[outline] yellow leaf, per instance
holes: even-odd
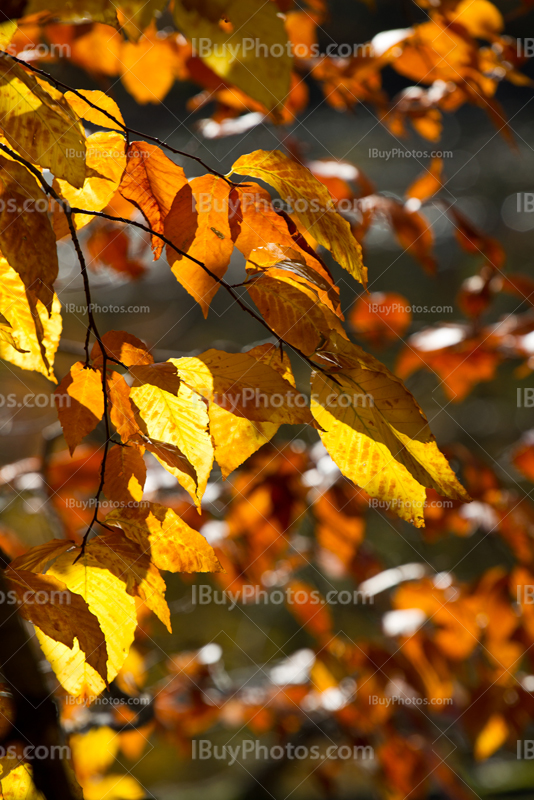
[[[77,95],[81,95],[89,101],[113,117],[124,127],[124,121],[119,108],[115,101],[104,92],[100,90],[77,90],[77,94],[71,91],[66,92],[64,96],[70,106],[78,116],[100,127],[118,131],[122,130],[121,126],[117,124],[102,112],[92,107],[85,100]]]
[[[248,353],[228,353],[219,350],[211,349],[197,356],[169,360],[175,365],[182,380],[205,398],[209,403],[218,405],[235,415],[251,420],[295,424],[310,423],[311,419],[306,398],[295,389],[293,385],[282,377],[279,371],[259,361]]]
[[[17,759],[5,757],[0,759],[0,765],[2,769],[0,777],[0,783],[2,800],[45,800],[43,794],[36,789],[32,779],[32,767],[27,763],[21,763]]]
[[[201,397],[181,382],[177,393],[173,394],[155,385],[146,384],[132,387],[129,397],[136,408],[136,419],[141,430],[149,439],[178,448],[195,470],[196,480],[192,479],[191,475],[176,468],[171,468],[168,463],[161,462],[189,493],[198,507],[206,487],[213,460],[213,449],[208,430],[208,416],[206,406]]]
[[[84,800],[143,800],[146,796],[146,792],[138,782],[131,775],[120,775],[112,774],[102,778],[85,783],[83,788]]]
[[[204,264],[215,275],[222,278],[226,272],[233,249],[229,218],[229,199],[230,187],[226,181],[211,173],[193,180],[177,194],[165,223],[165,235],[180,249]],[[221,285],[202,268],[167,245],[167,258],[174,274],[181,284],[201,306],[204,316],[207,317],[211,301]]]
[[[315,372],[312,377],[312,413],[322,429],[320,436],[329,453],[342,472],[371,495],[387,503],[387,508],[419,527],[424,526],[425,487],[436,489],[440,494],[457,499],[469,499],[437,445],[422,411],[400,380],[375,359],[357,346],[333,334],[329,345],[323,349],[325,363],[336,368],[332,378],[323,372]]]
[[[209,53],[198,51],[203,60],[213,71],[227,82],[234,84],[251,98],[260,102],[271,112],[282,106],[289,92],[292,61],[288,44],[288,40],[283,21],[278,15],[276,5],[258,0],[229,0],[209,6],[202,4],[193,5],[176,0],[174,8],[174,18],[177,26],[193,44],[204,41],[204,48],[208,44]],[[230,21],[233,30],[229,32],[218,24],[221,17]],[[247,41],[254,43],[252,48],[246,48]]]
[[[309,284],[302,283],[290,272],[275,267],[254,274],[246,284],[247,290],[264,319],[273,331],[283,339],[300,350],[306,355],[312,355],[328,338],[330,331],[335,330],[341,335],[345,335],[341,323],[335,314],[320,300],[318,295]]]
[[[117,509],[106,516],[106,524],[121,527],[127,537],[140,544],[144,552],[150,552],[152,561],[158,568],[173,572],[219,572],[223,570],[211,546],[201,534],[193,529],[171,509],[154,503],[147,503],[140,507]]]
[[[17,30],[18,26],[16,20],[7,20],[7,21],[0,23],[0,48],[5,50],[8,46],[14,35]]]
[[[85,177],[85,136],[80,122],[63,96],[56,97],[52,87],[48,90],[20,66],[6,57],[0,57],[0,123],[4,133],[11,146],[27,160],[49,169],[56,178],[64,179],[77,188],[82,187]]]
[[[113,501],[128,503],[141,500],[143,493],[143,489],[146,478],[146,467],[143,457],[141,448],[135,445],[116,445],[108,453],[105,468],[105,478],[103,490],[107,498]]]
[[[102,377],[100,372],[91,368],[86,368],[82,362],[76,362],[57,388],[55,397],[58,414],[71,455],[77,446],[87,434],[91,432],[102,418],[104,413],[104,395],[102,385]]]
[[[9,322],[17,335],[17,339],[21,352],[8,343],[0,340],[0,357],[23,369],[37,371],[56,383],[53,371],[54,358],[59,342],[62,326],[59,299],[54,295],[51,317],[42,302],[35,297],[31,292],[27,292],[20,276],[8,263],[4,257],[0,256],[0,312]]]
[[[86,139],[87,170],[86,177],[82,187],[78,189],[71,186],[67,181],[59,179],[54,180],[53,187],[63,199],[67,201],[70,207],[93,211],[100,211],[106,207],[118,188],[126,163],[124,138],[118,133],[111,131],[93,133]],[[58,238],[70,233],[65,214],[59,204],[55,202],[53,219],[54,229]],[[85,214],[74,214],[74,222],[77,229],[81,228],[88,224],[95,217]]]
[[[219,465],[224,479],[250,456],[273,437],[280,427],[280,423],[272,422],[253,421],[241,416],[237,416],[230,411],[214,403],[209,403],[210,432],[214,447],[215,459]],[[284,353],[282,358],[279,348],[272,344],[265,344],[247,351],[246,355],[254,358],[276,371],[294,387],[295,383],[288,356]]]
[[[58,273],[58,262],[55,236],[47,216],[48,204],[46,196],[31,173],[22,165],[10,159],[0,156],[0,247],[9,264],[18,272],[28,290],[32,292],[50,311],[53,301],[53,285]]]
[[[107,682],[114,680],[125,660],[133,640],[137,623],[135,601],[133,597],[127,593],[124,581],[111,573],[108,569],[92,565],[89,556],[83,556],[73,564],[79,552],[62,554],[54,563],[47,573],[65,583],[71,591],[82,596],[88,604],[90,610],[97,618],[105,638],[108,656],[107,665]],[[40,643],[46,657],[50,662],[60,682],[69,693],[78,696],[84,692],[91,694],[99,694],[105,687],[104,681],[85,660],[76,643],[72,649],[52,640],[37,629]]]
[[[328,190],[307,168],[283,155],[280,151],[258,151],[240,157],[234,164],[231,172],[258,178],[271,185],[294,210],[298,218],[319,244],[330,250],[334,259],[362,284],[367,285],[367,271],[362,262],[361,247],[352,234],[349,223],[340,216],[335,209],[334,202]]]
[[[157,146],[136,140],[128,146],[126,169],[119,188],[121,195],[135,205],[144,215],[150,227],[158,233],[164,234],[164,220],[169,213],[174,199],[180,188],[188,183],[183,169],[170,160]],[[152,236],[152,247],[155,259],[160,257],[163,246],[163,242],[158,236]]]
[[[151,561],[150,546],[142,547],[138,541],[132,541],[118,532],[104,535],[91,540],[86,550],[90,563],[99,566],[104,566],[126,583],[127,591],[141,598],[167,628],[171,632],[170,613],[165,597],[166,585],[158,569]]]
[[[76,637],[85,655],[86,661],[105,679],[107,654],[105,639],[97,619],[90,611],[84,599],[76,594],[69,591],[65,584],[50,574],[42,575],[23,569],[15,569],[11,566],[4,572],[11,588],[16,592],[18,603],[18,610],[22,617],[37,626],[47,635],[72,649]]]
[[[13,569],[17,569],[29,570],[33,572],[39,572],[43,571],[48,562],[51,561],[74,545],[68,540],[53,539],[43,544],[33,547],[25,553],[11,561],[10,566]]]
[[[478,735],[475,744],[474,753],[475,759],[479,761],[487,759],[503,745],[508,738],[509,730],[508,724],[502,714],[494,713],[490,717],[483,728]]]
[[[72,752],[72,758],[77,777],[83,786],[93,776],[106,771],[113,763],[118,752],[120,740],[118,733],[108,726],[103,726],[98,728],[94,728],[85,733],[76,733],[69,738],[69,742]]]

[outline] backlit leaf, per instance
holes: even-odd
[[[279,151],[266,151],[258,150],[248,155],[242,156],[233,164],[232,171],[242,175],[249,175],[260,179],[272,186],[293,209],[304,226],[320,244],[330,250],[335,260],[349,272],[352,276],[365,285],[367,281],[367,271],[362,262],[361,248],[351,232],[349,224],[336,212],[334,201],[325,186],[313,176],[309,170],[285,156]]]
[[[0,341],[0,357],[13,364],[27,370],[35,370],[56,383],[53,371],[54,360],[62,328],[61,307],[58,297],[54,295],[51,316],[42,302],[35,297],[32,292],[27,291],[21,277],[8,263],[4,257],[0,256],[0,312],[6,318],[17,333],[17,340],[20,350],[15,349],[9,342]]]
[[[127,593],[124,582],[111,573],[107,568],[93,565],[89,556],[84,556],[73,564],[79,553],[66,553],[57,559],[47,573],[66,584],[71,591],[82,596],[97,619],[104,634],[108,654],[107,667],[107,681],[113,680],[123,664],[133,640],[137,622],[134,598]],[[69,648],[38,632],[39,641],[59,680],[68,692],[77,696],[89,689],[95,689],[93,693],[98,694],[104,689],[104,682],[91,666],[85,662],[77,647]]]
[[[170,160],[157,146],[140,141],[129,143],[126,167],[119,189],[122,195],[142,211],[150,227],[158,233],[164,234],[164,221],[170,210],[174,199],[180,188],[188,182],[183,169]],[[152,247],[155,259],[159,258],[163,247],[163,241],[157,237],[152,236]]]
[[[431,488],[448,497],[468,499],[445,458],[440,452],[422,411],[400,381],[375,359],[353,344],[333,335],[331,345],[324,348],[325,357],[336,365],[335,374],[336,383],[326,374],[317,371],[312,378],[312,412],[322,429],[320,435],[326,448],[343,473],[371,495],[389,503],[389,509],[419,527],[424,526],[425,487]]]
[[[98,621],[83,598],[69,590],[66,585],[51,574],[41,575],[25,569],[16,569],[11,566],[5,572],[10,586],[16,593],[19,604],[18,611],[23,618],[38,626],[43,633],[69,648],[73,648],[75,637],[84,653],[87,663],[98,672],[101,677],[105,679],[107,658],[106,642]]]
[[[7,261],[20,275],[27,289],[32,292],[50,311],[53,300],[53,285],[58,273],[58,262],[55,237],[47,215],[48,203],[45,195],[36,180],[24,166],[0,155],[0,247]]]
[[[108,499],[128,504],[129,502],[142,500],[143,489],[146,478],[146,466],[140,448],[134,445],[125,446],[115,445],[108,453],[106,461],[105,478],[103,489],[104,493]]]
[[[192,479],[189,473],[184,472],[178,468],[170,468],[168,463],[163,464],[178,480],[199,507],[213,462],[213,449],[208,430],[208,416],[206,406],[202,398],[182,382],[176,394],[172,394],[156,385],[146,383],[132,388],[129,396],[136,409],[136,420],[141,430],[149,439],[178,448],[195,470],[196,480]]]
[[[223,277],[229,264],[233,248],[229,219],[229,200],[230,188],[227,182],[217,176],[209,174],[192,180],[190,184],[191,192],[184,190],[177,195],[165,223],[165,235],[182,250],[202,263],[219,278]],[[219,288],[219,283],[198,265],[167,246],[167,258],[178,281],[201,306],[204,316],[207,317],[210,303]]]
[[[77,446],[87,434],[91,432],[102,418],[104,413],[104,398],[101,373],[89,367],[87,369],[82,362],[76,362],[57,388],[55,398],[59,417],[71,455]]]
[[[121,126],[125,124],[119,108],[116,103],[111,97],[100,90],[77,90],[77,94],[71,91],[66,92],[64,96],[70,106],[78,116],[98,126],[118,131],[122,130]],[[78,95],[82,95],[88,101],[114,117],[121,125],[114,122],[105,114],[94,108]]]
[[[143,552],[149,552],[153,563],[159,568],[172,572],[220,572],[222,568],[211,546],[202,535],[193,529],[171,509],[154,503],[147,503],[135,508],[116,509],[106,516],[106,524],[120,527],[129,539],[140,544]]]
[[[201,53],[204,62],[219,76],[228,82],[234,84],[252,98],[260,102],[270,111],[282,105],[289,92],[291,69],[291,58],[289,54],[287,33],[274,5],[257,0],[248,0],[246,4],[238,0],[229,0],[219,3],[191,5],[181,0],[176,0],[174,7],[174,18],[177,26],[189,40],[204,40],[209,45],[207,54]],[[222,29],[218,24],[221,17],[231,22],[232,32]],[[256,45],[252,48],[245,48],[244,44],[248,40]],[[272,52],[275,45],[277,49],[277,55]]]
[[[56,178],[64,179],[77,188],[81,188],[85,178],[85,138],[81,124],[65,99],[51,87],[49,91],[19,65],[4,57],[0,57],[0,124],[9,143],[26,159],[43,167],[49,168]]]

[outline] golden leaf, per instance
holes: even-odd
[[[259,101],[270,111],[274,111],[284,103],[290,89],[291,61],[287,35],[282,19],[278,16],[276,6],[259,0],[247,0],[246,4],[239,0],[231,0],[221,3],[191,5],[180,0],[176,0],[174,8],[174,18],[177,26],[189,40],[208,40],[210,44],[209,53],[200,57],[219,76],[227,82],[234,84],[253,99]],[[218,21],[222,17],[231,22],[232,32],[221,28]],[[250,50],[243,46],[248,39],[256,46]],[[277,56],[271,51],[277,47]]]
[[[171,509],[154,503],[147,503],[140,507],[117,509],[106,516],[106,524],[120,527],[129,539],[140,544],[143,552],[150,552],[152,562],[156,567],[172,572],[219,572],[223,570],[212,548],[201,534],[192,528]]]
[[[206,487],[213,460],[213,449],[208,430],[208,416],[205,403],[198,394],[181,382],[177,394],[172,394],[156,385],[146,384],[131,387],[130,398],[136,408],[136,419],[141,430],[149,439],[178,448],[195,470],[196,480],[192,479],[190,475],[177,468],[173,469],[167,463],[161,462],[189,493],[198,507]],[[144,370],[151,369],[145,366]],[[143,369],[139,367],[131,369]]]
[[[77,446],[87,434],[91,432],[102,418],[104,413],[104,395],[102,385],[102,377],[100,372],[89,367],[85,368],[83,362],[75,362],[56,390],[55,397],[58,414],[71,455]]]
[[[56,178],[63,179],[80,189],[85,179],[85,136],[78,118],[62,95],[46,84],[39,83],[35,77],[6,57],[0,57],[0,123],[4,133],[11,146],[27,160],[49,169]]]
[[[258,151],[240,157],[234,164],[231,172],[258,178],[273,186],[280,195],[294,210],[298,218],[319,244],[330,250],[334,259],[362,284],[367,285],[367,271],[362,262],[361,247],[352,234],[349,224],[336,211],[333,199],[327,189],[307,168],[283,155],[280,151]]]
[[[151,228],[162,235],[164,231],[164,220],[169,213],[174,199],[180,188],[188,183],[183,169],[171,161],[157,146],[136,140],[128,146],[126,168],[119,189],[122,196],[131,202],[142,212]],[[164,242],[156,236],[152,236],[152,247],[155,259],[160,257]]]

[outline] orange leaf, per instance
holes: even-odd
[[[158,146],[140,141],[130,143],[127,152],[127,164],[119,189],[122,196],[134,204],[144,215],[150,227],[158,233],[164,234],[164,221],[171,208],[173,200],[178,192],[188,182],[183,169],[168,158]],[[158,236],[152,236],[152,247],[155,261],[160,256],[163,248],[163,242]]]
[[[55,394],[55,398],[58,414],[71,455],[82,439],[94,429],[103,416],[104,412],[104,395],[102,386],[101,373],[91,368],[86,368],[82,362],[76,362],[57,388]]]

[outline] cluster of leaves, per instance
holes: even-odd
[[[61,338],[57,242],[69,236],[77,256],[87,301],[86,358],[73,364],[56,388],[57,409],[67,449],[38,464],[65,537],[26,549],[6,531],[0,544],[11,561],[3,575],[54,672],[77,777],[87,799],[143,797],[142,789],[128,777],[102,776],[119,750],[135,759],[154,728],[185,751],[193,736],[223,721],[289,737],[323,711],[332,712],[343,740],[374,746],[381,775],[392,797],[427,793],[431,774],[455,797],[465,793],[452,764],[432,748],[433,732],[414,707],[402,720],[394,707],[369,700],[400,695],[455,703],[432,708],[444,717],[459,706],[476,758],[485,758],[526,727],[532,698],[517,676],[528,662],[534,630],[530,605],[513,611],[510,599],[533,581],[532,506],[503,488],[494,474],[462,451],[451,453],[463,467],[465,490],[436,443],[424,413],[400,379],[425,366],[438,374],[451,398],[461,399],[477,381],[491,379],[501,359],[521,356],[532,367],[532,313],[483,327],[479,320],[497,293],[505,291],[532,302],[533,288],[527,276],[503,274],[504,254],[498,244],[452,208],[447,209],[462,247],[485,258],[479,273],[464,283],[458,302],[468,322],[421,331],[408,341],[395,374],[348,337],[338,289],[322,251],[365,288],[368,280],[361,245],[374,220],[385,218],[400,243],[430,274],[436,270],[431,227],[420,208],[442,188],[442,165],[439,159],[406,192],[403,202],[379,195],[361,170],[348,162],[306,161],[295,143],[287,154],[259,150],[239,157],[226,176],[205,165],[206,174],[191,179],[166,153],[188,155],[128,128],[115,102],[101,90],[72,90],[35,67],[43,45],[68,45],[71,60],[99,79],[118,75],[138,102],[160,102],[176,79],[194,81],[204,88],[191,107],[216,100],[210,135],[225,135],[267,118],[288,123],[307,103],[303,74],[321,83],[329,103],[339,110],[369,102],[394,135],[403,135],[408,122],[430,141],[439,139],[442,113],[469,102],[484,108],[508,138],[506,123],[494,96],[499,80],[528,84],[497,8],[485,0],[432,3],[427,21],[400,32],[384,32],[351,59],[315,55],[316,32],[327,10],[317,1],[304,11],[269,2],[186,3],[93,1],[65,3],[22,0],[0,27],[0,332],[0,356],[8,363],[55,381],[54,360]],[[67,699],[98,696],[112,684],[133,695],[141,691],[151,612],[171,631],[163,572],[209,572],[223,590],[264,585],[267,572],[282,586],[312,592],[300,574],[312,560],[333,578],[353,579],[368,598],[392,588],[383,640],[355,642],[337,632],[329,609],[305,603],[288,607],[317,644],[298,680],[279,683],[272,675],[259,693],[218,688],[206,653],[179,653],[169,661],[167,687],[155,693],[148,721],[117,710],[105,725]],[[90,278],[83,250],[132,278],[144,270],[119,226],[134,226],[146,235],[155,260],[164,255],[175,277],[207,316],[216,292],[225,291],[268,332],[269,341],[237,354],[216,349],[156,363],[147,344],[124,330],[100,333],[92,313]],[[390,514],[412,523],[431,541],[447,534],[466,536],[485,524],[502,536],[515,558],[513,569],[493,569],[472,585],[403,568],[389,576],[364,544],[366,513],[372,498],[386,504]],[[370,313],[371,295],[361,295],[349,322],[361,338],[379,346],[404,335],[410,323],[409,311]],[[197,56],[189,42],[204,37],[229,46],[238,35],[294,48],[295,58]],[[199,529],[218,518],[200,507],[214,467],[228,480],[225,535],[210,544]],[[282,424],[315,427],[335,472],[306,451],[268,449]],[[1,790],[6,797],[37,796],[26,764],[2,759]],[[427,88],[412,88],[391,103],[381,88],[380,71],[388,66]],[[255,309],[224,279],[234,251],[244,257],[244,288]],[[147,464],[158,463],[176,482],[171,493],[146,488]],[[311,368],[310,399],[297,388],[288,353],[292,351]],[[514,455],[516,467],[532,478],[533,445],[526,439]],[[298,524],[311,505],[315,538],[303,543]],[[81,443],[102,423],[104,442],[98,450]],[[17,704],[6,698],[3,714],[9,724],[16,720]],[[379,307],[409,305],[399,296],[380,297]],[[283,212],[257,180],[270,186],[288,206]],[[327,763],[317,773],[326,786],[336,776]],[[103,517],[98,504],[104,499],[116,507]],[[343,213],[342,200],[350,200],[357,214]],[[452,499],[449,506],[428,503],[442,496]],[[8,723],[3,738],[17,739]],[[95,499],[89,512],[81,500]],[[56,605],[57,592],[69,600]]]

